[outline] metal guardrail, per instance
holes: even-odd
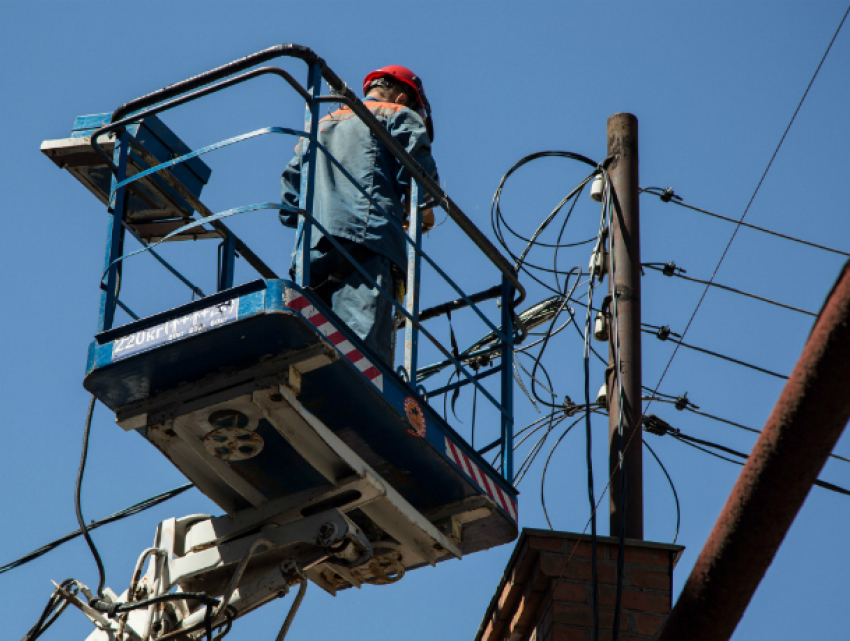
[[[446,193],[421,168],[391,136],[341,78],[332,71],[324,60],[307,47],[295,44],[277,45],[156,91],[128,102],[116,109],[112,117],[113,124],[134,112],[204,86],[278,57],[291,57],[300,59],[318,71],[334,93],[331,99],[337,102],[345,102],[405,167],[411,175],[444,210],[510,282],[520,295],[514,303],[514,308],[525,299],[525,291],[510,263]],[[312,97],[310,92],[302,87],[284,70],[269,67],[254,70],[237,78],[231,79],[218,88],[233,85],[261,74],[272,73],[282,76],[309,104]],[[205,90],[185,96],[169,106],[176,106],[210,92]],[[111,130],[107,126],[102,132]]]
[[[123,216],[128,188],[135,182],[155,173],[184,198],[203,218],[192,225],[211,224],[225,240],[219,253],[219,289],[232,285],[233,259],[236,251],[265,278],[277,278],[273,271],[220,221],[224,216],[257,209],[249,206],[214,215],[171,174],[170,168],[197,156],[249,138],[271,133],[304,137],[310,141],[302,175],[296,260],[296,281],[303,287],[309,287],[309,250],[311,230],[314,226],[390,301],[406,321],[404,373],[411,386],[416,387],[418,336],[421,331],[450,362],[465,380],[436,391],[443,392],[465,384],[473,384],[501,414],[502,474],[510,481],[513,473],[512,451],[513,441],[512,363],[515,308],[525,297],[525,290],[519,282],[513,267],[449,197],[427,174],[322,59],[308,48],[290,43],[270,48],[169,86],[124,104],[113,113],[112,122],[91,134],[92,145],[106,160],[113,173],[109,227],[99,321],[100,332],[112,327],[122,260]],[[497,328],[474,303],[493,297],[495,289],[469,296],[422,250],[418,205],[411,208],[411,236],[404,232],[399,221],[385,212],[334,157],[318,142],[317,128],[310,125],[318,119],[318,106],[331,101],[347,105],[387,148],[413,178],[412,203],[422,204],[422,190],[446,212],[500,272],[502,283],[497,289],[503,301],[500,324]],[[304,130],[271,127],[217,143],[161,164],[124,130],[123,126],[265,74],[279,76],[307,102]],[[403,307],[379,287],[334,238],[328,235],[312,213],[316,155],[320,150],[346,177],[402,234],[409,246],[407,299]],[[423,258],[461,297],[432,311],[428,318],[446,310],[469,306],[501,341],[501,403],[478,382],[486,376],[470,373],[459,358],[448,350],[422,325],[418,307],[420,262]],[[302,87],[287,71],[272,67],[251,68],[268,60],[282,56],[302,59],[309,67],[307,88]],[[150,168],[131,177],[127,177],[127,157],[131,148]],[[116,131],[116,143],[112,159],[98,144],[99,136]],[[324,97],[319,93],[322,78],[327,81],[334,94]]]

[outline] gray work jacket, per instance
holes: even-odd
[[[407,261],[407,247],[402,235],[390,224],[379,210],[327,157],[320,147],[317,151],[313,214],[330,235],[350,240],[386,257],[403,270]],[[386,213],[401,222],[405,217],[402,200],[410,180],[409,174],[350,109],[344,107],[320,119],[318,139],[320,143],[352,176]],[[437,167],[431,153],[431,143],[422,118],[409,108],[367,97],[363,102],[390,133],[434,180],[438,181]],[[299,207],[301,169],[309,141],[302,139],[296,147],[296,153],[282,174],[282,203],[294,207]],[[298,215],[281,211],[281,223],[290,227],[297,227]],[[315,227],[311,236],[311,249],[315,248],[322,236]]]

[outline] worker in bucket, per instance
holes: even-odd
[[[345,249],[385,292],[398,297],[406,277],[407,245],[401,233],[345,176],[319,148],[316,154],[315,190],[312,215]],[[311,234],[310,259],[310,286],[349,328],[386,363],[392,367],[393,305],[314,227]],[[345,106],[319,120],[318,141],[359,183],[388,216],[395,217],[399,224],[405,223],[411,177],[399,162],[351,110]],[[438,180],[437,168],[431,153],[433,134],[429,105],[420,79],[409,69],[399,66],[388,66],[371,73],[363,80],[364,103],[395,139],[434,180]],[[294,208],[299,206],[301,171],[308,143],[302,138],[282,176],[282,202]],[[281,210],[280,219],[285,226],[297,227],[298,214]],[[433,226],[433,212],[427,211],[422,215],[424,231]],[[295,256],[294,251],[291,271],[294,276]]]

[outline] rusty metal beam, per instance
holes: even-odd
[[[725,640],[732,635],[751,598],[850,417],[850,396],[847,392],[847,381],[850,376],[850,265],[848,261],[828,297],[799,359],[743,469],[660,636],[659,641],[672,641],[686,638],[690,641]]]

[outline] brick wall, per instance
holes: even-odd
[[[589,537],[571,533],[524,529],[520,537],[502,580],[482,622],[475,641],[593,641],[591,546]],[[672,607],[672,572],[684,547],[626,539],[619,640],[633,641],[650,639]],[[617,539],[597,536],[597,568],[600,641],[609,641],[612,637],[616,591],[616,570],[619,547]]]

